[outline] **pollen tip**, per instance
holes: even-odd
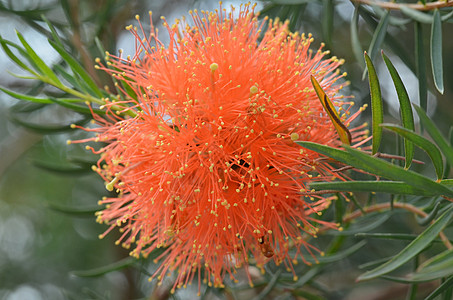
[[[211,71],[213,72],[217,70],[219,66],[218,65],[217,63],[212,63],[210,66]]]
[[[72,141],[71,140],[67,140],[66,143],[67,145],[71,145],[72,143]]]

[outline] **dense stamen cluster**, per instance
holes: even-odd
[[[111,73],[113,77],[126,83],[128,90],[121,88],[123,100],[106,101],[107,117],[94,116],[101,126],[91,130],[99,132],[92,140],[107,142],[106,146],[99,150],[102,158],[94,169],[107,181],[107,189],[118,191],[118,197],[105,198],[100,202],[107,207],[98,213],[98,221],[111,225],[105,234],[117,226],[123,234],[117,243],[131,249],[131,256],[148,255],[157,248],[166,248],[156,261],[163,260],[157,272],[159,279],[177,269],[175,286],[183,286],[202,274],[209,285],[222,286],[225,275],[234,277],[235,269],[248,261],[251,254],[260,266],[272,257],[277,263],[285,262],[291,269],[293,260],[303,259],[301,249],[319,251],[303,238],[304,233],[316,235],[315,223],[337,226],[314,219],[311,214],[320,214],[331,201],[315,194],[307,188],[309,181],[345,179],[317,154],[299,147],[294,140],[304,140],[331,146],[340,146],[339,137],[310,84],[310,75],[315,76],[339,110],[342,120],[347,126],[358,114],[350,115],[351,102],[340,102],[341,97],[336,93],[343,87],[336,81],[343,77],[337,70],[342,61],[335,58],[323,59],[327,52],[310,50],[313,37],[289,32],[286,24],[271,20],[260,24],[250,5],[240,8],[237,19],[223,9],[215,12],[191,12],[193,25],[182,26],[180,20],[172,26],[163,21],[171,39],[167,48],[159,40],[153,26],[150,35],[139,36],[136,28],[128,27],[136,37],[136,55],[127,58],[108,56],[108,67],[100,67]],[[363,132],[353,131],[353,144],[363,140]],[[121,109],[134,112],[135,117],[121,117],[117,113]]]

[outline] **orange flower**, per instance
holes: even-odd
[[[306,242],[306,234],[316,236],[315,222],[335,228],[336,224],[323,222],[310,215],[319,214],[331,201],[307,190],[308,182],[346,178],[334,170],[316,153],[302,149],[293,141],[302,140],[340,147],[339,137],[310,84],[310,75],[314,75],[342,114],[342,120],[348,125],[360,112],[348,117],[351,102],[340,102],[337,93],[342,87],[337,81],[344,76],[336,70],[343,62],[335,58],[323,59],[327,52],[309,50],[313,37],[288,32],[287,24],[274,21],[259,23],[251,5],[241,6],[237,19],[223,9],[215,12],[191,12],[194,25],[183,27],[179,21],[172,27],[163,19],[171,40],[166,47],[159,40],[153,26],[150,35],[139,36],[136,28],[129,28],[136,37],[136,55],[126,58],[110,56],[107,70],[115,78],[127,82],[120,100],[106,102],[107,117],[94,116],[101,126],[92,130],[98,132],[97,137],[88,140],[106,142],[107,146],[100,149],[101,157],[95,170],[108,182],[107,189],[118,191],[118,197],[105,198],[100,202],[107,207],[98,213],[98,221],[111,225],[105,234],[117,226],[123,234],[117,242],[132,250],[131,255],[145,257],[158,248],[165,248],[156,261],[162,261],[156,274],[160,280],[171,271],[176,271],[175,287],[185,286],[195,277],[217,287],[222,287],[226,274],[233,278],[236,268],[248,262],[248,258],[253,255],[259,267],[272,258],[277,263],[285,262],[292,270],[292,260],[303,259],[301,249],[320,251]],[[361,142],[362,134],[355,131],[353,143]],[[135,117],[122,117],[118,112],[125,112]]]

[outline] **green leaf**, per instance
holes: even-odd
[[[349,247],[344,250],[335,253],[335,254],[318,257],[318,260],[319,264],[327,264],[334,263],[334,262],[342,260],[347,257],[351,255],[361,249],[367,242],[365,240],[359,241],[361,242],[356,243]],[[306,257],[307,261],[308,261],[312,263],[316,263],[316,261],[311,257]]]
[[[29,56],[33,61],[42,73],[46,76],[56,84],[61,85],[60,81],[55,74],[44,62],[36,53],[19,32],[16,32],[17,35],[22,44],[27,52]]]
[[[382,137],[382,127],[378,126],[383,122],[383,104],[381,94],[380,86],[376,71],[372,62],[366,51],[364,55],[368,71],[371,98],[372,120],[372,133],[373,137],[372,144],[372,155],[378,152]]]
[[[333,29],[334,11],[334,1],[332,0],[323,0],[323,14],[321,19],[322,21],[322,25],[323,39],[329,49],[332,47],[332,33]]]
[[[431,29],[431,62],[434,82],[437,89],[442,95],[444,91],[443,74],[442,47],[442,27],[439,9],[435,9],[433,16],[433,23]]]
[[[419,236],[415,234],[406,234],[386,233],[358,233],[354,235],[357,237],[366,238],[388,239],[386,240],[403,240],[412,241]],[[442,243],[442,239],[438,238],[434,240],[433,241],[433,242]],[[381,263],[387,261],[387,259],[386,259],[381,262]]]
[[[418,218],[416,218],[419,225],[424,226],[428,225],[437,215],[438,212],[440,208],[440,204],[442,203],[442,200],[438,201],[437,201],[433,209],[432,210],[426,217],[422,218],[416,217]]]
[[[107,113],[103,110],[93,108],[90,110],[91,109],[86,106],[82,106],[77,104],[72,103],[75,102],[80,102],[80,101],[80,99],[70,99],[62,98],[58,99],[54,98],[49,98],[50,101],[57,104],[70,109],[72,110],[80,113],[92,115],[92,112],[98,115],[103,115]],[[72,101],[74,100],[79,100],[79,101]]]
[[[260,300],[267,299],[268,294],[271,292],[277,283],[280,276],[282,272],[282,269],[278,269],[273,275],[270,280],[268,284],[266,286],[259,294],[252,298],[252,300]]]
[[[407,16],[418,22],[429,24],[431,24],[433,19],[431,15],[427,14],[417,10],[411,8],[405,5],[401,5],[400,8],[401,12]]]
[[[420,106],[427,112],[427,80],[425,58],[425,54],[423,42],[423,32],[421,23],[417,22],[415,24],[415,41],[416,47],[415,51],[416,61],[416,73],[418,80],[419,86],[419,90]]]
[[[59,205],[51,203],[48,203],[47,205],[49,209],[65,214],[75,217],[88,217],[92,218],[95,214],[95,213],[101,209],[102,208],[98,206],[94,207],[74,207]]]
[[[11,50],[8,45],[12,46],[19,50],[23,56],[24,55],[28,56],[27,55],[25,51],[16,45],[12,43],[9,41],[3,39],[0,34],[0,43],[3,49],[10,59],[12,60],[19,66],[23,69],[33,74],[37,74],[35,72],[22,62],[22,60],[17,57]]]
[[[433,196],[437,195],[437,193],[417,188],[400,181],[348,181],[342,182],[338,181],[336,182],[314,182],[310,183],[310,189],[314,189],[318,191],[327,190],[337,191],[364,192],[377,192],[381,193],[402,194],[410,195],[429,196]]]
[[[137,259],[133,257],[128,257],[126,258],[108,265],[97,268],[92,269],[90,270],[86,270],[72,271],[71,274],[80,277],[97,277],[115,271],[128,267],[135,263]]]
[[[27,95],[23,94],[16,93],[14,92],[0,87],[0,90],[14,98],[21,100],[29,101],[37,103],[48,104],[53,103],[47,98],[40,98]]]
[[[419,117],[421,122],[426,130],[444,155],[450,166],[453,166],[453,149],[442,135],[439,130],[433,122],[427,115],[425,111],[418,106],[414,104],[413,105]]]
[[[103,96],[99,88],[94,81],[77,60],[72,57],[67,51],[55,42],[51,40],[49,40],[50,45],[55,49],[68,64],[75,74],[79,75],[82,79],[88,86],[93,96],[98,96],[96,97],[102,98]]]
[[[11,116],[11,120],[16,123],[26,128],[34,131],[41,134],[53,134],[60,133],[64,131],[66,131],[73,130],[71,126],[73,124],[57,125],[43,125],[36,123],[26,122],[15,116]],[[88,122],[90,118],[85,118],[73,123],[80,126]]]
[[[391,212],[384,214],[375,214],[371,216],[368,213],[367,216],[368,218],[358,222],[356,222],[346,230],[340,231],[329,231],[327,234],[337,236],[347,236],[356,235],[360,233],[367,232],[376,229],[387,221],[391,215]]]
[[[453,250],[447,250],[431,258],[420,265],[416,272],[409,275],[408,278],[415,281],[429,281],[441,278],[453,276]]]
[[[365,66],[362,59],[363,50],[361,45],[359,36],[358,31],[359,7],[357,4],[355,7],[353,16],[350,25],[351,44],[353,52],[353,53],[357,62],[359,63],[363,70]]]
[[[437,183],[422,175],[412,171],[397,166],[385,161],[369,155],[359,150],[349,147],[345,145],[346,151],[343,151],[335,148],[306,141],[296,141],[296,143],[305,148],[319,153],[325,155],[352,167],[386,178],[398,181],[403,181],[416,188],[435,193],[438,195],[445,195],[451,197],[453,196],[453,191],[441,184]]]
[[[406,129],[414,130],[415,128],[411,104],[407,91],[396,69],[392,63],[382,51],[382,55],[389,71],[396,89],[400,105],[400,111],[403,127],[408,128]],[[409,140],[405,139],[404,141],[405,153],[405,168],[408,169],[411,165],[414,153],[413,144]]]
[[[345,144],[350,145],[352,138],[350,133],[346,126],[342,123],[338,114],[334,106],[326,94],[323,90],[319,83],[313,75],[310,75],[311,82],[322,105],[324,109],[329,116],[339,136],[341,141]]]
[[[372,279],[388,273],[396,269],[404,264],[420,253],[424,249],[431,243],[449,222],[451,220],[453,209],[452,203],[447,210],[430,226],[413,241],[395,256],[385,263],[374,269],[367,272],[359,276],[357,280],[360,281]]]
[[[47,171],[55,173],[61,176],[61,175],[72,176],[79,176],[83,174],[91,173],[92,172],[90,168],[87,168],[82,166],[70,165],[66,164],[66,165],[55,163],[48,162],[44,161],[34,161],[33,164],[37,167]]]
[[[369,48],[368,52],[371,60],[374,60],[378,52],[381,48],[382,42],[383,42],[387,32],[387,30],[389,19],[389,14],[386,10],[378,25],[374,32]]]
[[[432,161],[435,168],[438,180],[442,179],[443,173],[443,161],[442,156],[440,151],[432,142],[412,131],[400,126],[392,124],[381,124],[381,126],[391,130],[397,133],[403,137],[409,140],[424,150],[430,157]]]
[[[433,300],[437,298],[437,296],[438,296],[444,292],[451,291],[453,284],[453,275],[446,280],[436,289],[423,300]]]

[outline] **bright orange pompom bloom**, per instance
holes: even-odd
[[[302,140],[337,147],[341,145],[333,124],[324,110],[310,82],[310,75],[314,75],[340,112],[343,123],[348,125],[359,113],[349,116],[350,102],[340,102],[338,79],[342,78],[337,69],[343,63],[335,58],[323,59],[327,52],[309,50],[313,37],[288,32],[287,23],[267,21],[260,24],[252,6],[246,5],[240,8],[237,18],[221,9],[215,12],[191,12],[194,25],[183,27],[179,21],[173,27],[164,22],[170,37],[168,47],[160,42],[153,27],[150,35],[140,36],[134,28],[129,28],[136,37],[136,55],[126,58],[110,56],[107,70],[115,78],[126,82],[128,86],[116,102],[106,100],[107,117],[94,116],[101,127],[91,129],[99,134],[90,140],[108,143],[97,152],[102,154],[96,170],[108,182],[107,189],[118,191],[118,197],[106,198],[101,201],[107,207],[98,213],[98,221],[110,225],[108,231],[118,226],[123,234],[118,242],[131,249],[131,256],[148,255],[157,248],[166,249],[155,261],[161,261],[157,274],[161,280],[170,271],[177,270],[175,286],[184,286],[198,276],[199,283],[204,278],[209,285],[222,286],[225,275],[234,276],[235,269],[247,263],[251,254],[259,266],[271,259],[291,266],[294,259],[303,259],[301,249],[319,251],[306,242],[306,236],[316,234],[315,222],[335,228],[337,224],[321,222],[310,215],[320,213],[331,201],[307,190],[308,182],[346,178],[334,169],[318,154],[301,148],[293,141]],[[363,132],[353,131],[353,144],[363,140]]]

